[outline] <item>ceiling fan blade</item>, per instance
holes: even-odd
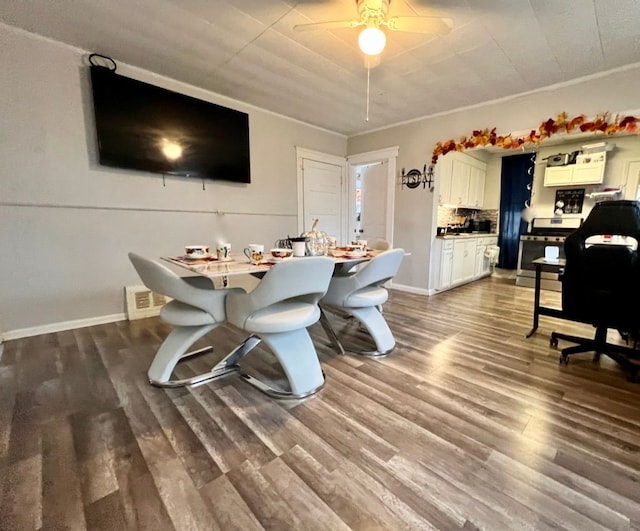
[[[362,22],[358,20],[345,20],[341,21],[332,21],[313,23],[294,25],[293,29],[297,31],[327,30],[338,28],[353,28],[362,25]]]
[[[449,33],[452,27],[452,20],[448,18],[425,16],[399,16],[390,18],[382,24],[391,30],[396,31],[441,35]]]

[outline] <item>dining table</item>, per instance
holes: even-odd
[[[274,265],[282,261],[299,260],[306,260],[308,256],[300,257],[274,258],[267,255],[260,263],[254,264],[244,257],[234,258],[230,260],[219,260],[212,256],[200,259],[193,259],[182,256],[166,257],[164,256],[160,259],[185,269],[193,273],[213,279],[222,279],[222,287],[228,287],[228,277],[240,275],[251,275],[261,279]],[[346,274],[359,264],[369,261],[384,251],[376,250],[368,250],[361,254],[355,254],[349,253],[339,254],[335,252],[326,256],[334,261],[334,276]],[[344,354],[345,352],[327,318],[323,311],[320,307],[321,316],[320,321],[331,343],[339,353]]]
[[[282,261],[297,260],[304,260],[308,257],[291,257],[278,259],[266,256],[259,264],[254,264],[245,258],[235,258],[225,261],[212,257],[200,259],[189,259],[182,256],[161,256],[162,260],[185,269],[193,273],[213,279],[222,278],[225,285],[227,277],[247,274],[260,278],[276,264]],[[336,256],[326,255],[336,263],[336,274],[349,270],[356,265],[370,260],[381,251],[371,251],[358,255],[340,255]]]

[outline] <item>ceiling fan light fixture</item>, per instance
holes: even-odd
[[[384,50],[386,43],[386,35],[382,30],[376,27],[367,27],[361,31],[358,38],[358,42],[360,50],[367,55],[375,56],[379,54]]]

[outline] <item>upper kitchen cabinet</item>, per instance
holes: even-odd
[[[451,152],[440,159],[438,163],[439,171],[438,175],[439,191],[439,205],[444,205],[477,209],[481,209],[483,205],[486,171],[486,163],[459,152]]]
[[[603,184],[605,167],[605,161],[604,159],[600,162],[578,163],[562,166],[546,167],[544,177],[544,186],[548,187],[555,186],[597,184]]]
[[[474,161],[479,165],[472,165],[470,175],[468,201],[468,205],[472,208],[482,209],[484,205],[484,194],[486,175],[486,164],[478,161]]]
[[[607,144],[603,142],[596,144],[583,146],[583,151],[573,160],[568,164],[568,154],[560,154],[553,157],[548,157],[547,167],[545,168],[544,179],[544,187],[575,185],[587,185],[602,184],[604,180],[607,151]],[[549,161],[559,159],[560,165],[549,165]],[[563,160],[563,156],[567,161]]]

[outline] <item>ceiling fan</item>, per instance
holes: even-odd
[[[350,20],[330,21],[296,25],[293,29],[299,31],[344,28],[352,28],[363,27],[358,39],[359,46],[363,53],[369,56],[376,56],[382,52],[386,44],[386,36],[382,28],[394,31],[439,35],[443,35],[452,30],[452,19],[430,16],[405,16],[387,17],[391,0],[355,0],[360,20]]]

